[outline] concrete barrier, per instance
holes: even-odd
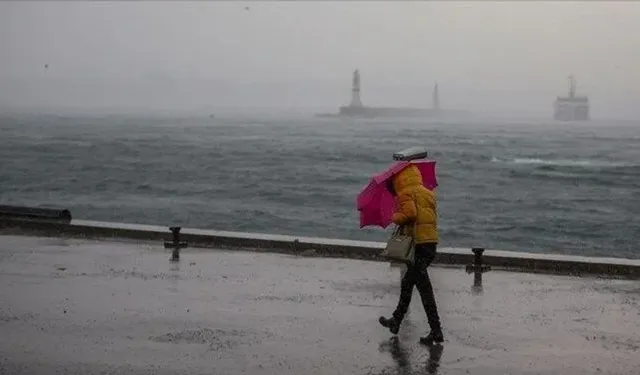
[[[53,221],[68,224],[72,219],[70,211],[66,209],[35,207],[20,206],[4,205],[0,205],[0,219],[15,220],[40,221]]]
[[[310,256],[340,257],[384,261],[378,255],[385,245],[380,242],[360,241],[264,234],[182,228],[180,234],[181,240],[187,242],[190,247],[232,249],[254,251],[265,251]],[[484,251],[483,263],[495,269],[503,269],[517,271],[577,275],[594,275],[640,279],[640,260],[613,258],[602,258],[489,250]],[[79,238],[117,238],[147,241],[170,241],[172,237],[169,227],[146,225],[76,220],[72,220],[69,224],[50,222],[34,222],[0,219],[0,233],[13,234],[74,237]],[[434,262],[443,265],[467,265],[474,262],[474,255],[470,249],[465,249],[441,247]]]

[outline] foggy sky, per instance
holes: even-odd
[[[438,81],[443,107],[500,112],[521,112],[551,116],[551,101],[567,91],[567,75],[576,74],[579,92],[590,94],[593,117],[640,116],[640,2],[411,2],[189,2],[0,2],[0,108],[39,108],[172,110],[209,112],[221,107],[332,108],[348,103],[352,69],[361,69],[364,103],[371,105],[397,105],[430,106],[432,85]]]

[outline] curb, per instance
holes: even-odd
[[[220,231],[183,228],[180,233],[181,240],[187,242],[190,247],[228,249],[251,251],[261,251],[309,256],[351,258],[378,261],[387,261],[377,256],[386,244],[379,242],[372,242],[250,233]],[[498,269],[513,271],[581,276],[586,275],[614,278],[640,279],[640,260],[587,257],[486,250],[482,258],[482,264]],[[0,219],[0,234],[9,234],[100,239],[115,238],[149,241],[171,241],[172,234],[167,227],[145,225],[76,220],[72,220],[69,224],[43,221],[31,221]],[[446,248],[440,248],[433,263],[445,265],[468,265],[474,263],[474,255],[470,249]]]

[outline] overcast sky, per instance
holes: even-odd
[[[443,107],[495,111],[520,111],[551,115],[551,103],[556,95],[566,92],[568,73],[576,74],[579,92],[591,96],[593,116],[640,115],[640,2],[456,2],[254,2],[36,2],[0,2],[0,108],[139,108],[143,110],[207,110],[225,106],[333,108],[348,102],[351,70],[360,68],[363,84],[363,102],[370,105],[430,105],[432,84],[439,81]]]

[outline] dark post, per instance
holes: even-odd
[[[473,248],[472,251],[474,254],[475,255],[474,260],[474,265],[477,267],[481,267],[482,265],[482,257],[484,250],[483,248]]]
[[[472,252],[474,253],[474,263],[466,266],[466,273],[474,273],[474,282],[472,287],[472,291],[476,294],[482,293],[482,274],[488,271],[492,268],[487,265],[483,265],[483,260],[482,256],[485,249],[483,248],[472,248]]]
[[[180,248],[185,248],[189,245],[185,242],[180,242],[180,233],[181,227],[171,227],[169,228],[172,233],[172,241],[164,241],[164,248],[173,248],[172,254],[171,261],[180,261]]]
[[[466,266],[466,270],[468,273],[477,272],[485,272],[489,271],[492,267],[483,264],[483,259],[482,257],[485,250],[484,248],[472,248],[472,252],[474,253],[474,263]]]

